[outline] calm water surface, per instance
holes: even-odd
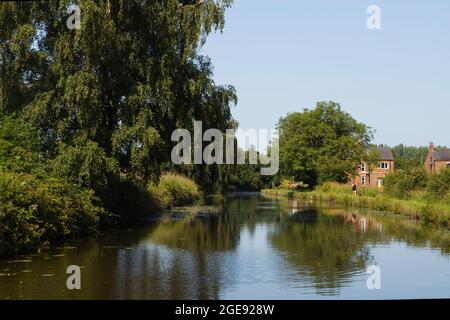
[[[399,217],[386,214],[325,207],[283,199],[270,199],[254,194],[240,194],[229,197],[218,206],[223,212],[215,217],[205,213],[205,209],[190,209],[190,214],[166,213],[161,220],[128,229],[108,232],[99,238],[80,241],[30,255],[24,255],[0,261],[0,299],[369,299],[414,298],[450,298],[450,233],[428,228]],[[66,269],[70,264],[82,267],[82,289],[69,291],[66,286]],[[381,290],[368,290],[366,268],[374,263],[381,268]],[[200,216],[191,214],[200,211]]]

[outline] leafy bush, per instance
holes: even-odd
[[[179,175],[169,173],[162,176],[158,185],[151,184],[146,188],[144,182],[119,170],[118,162],[106,154],[105,150],[96,143],[87,139],[76,139],[70,144],[60,144],[51,159],[47,159],[39,151],[39,140],[36,131],[20,118],[13,116],[4,116],[0,115],[0,254],[8,254],[36,248],[46,242],[53,242],[61,239],[82,236],[96,232],[102,224],[107,223],[119,216],[123,219],[141,217],[149,214],[153,211],[174,205],[189,203],[199,198],[200,193],[194,181]]]
[[[35,248],[46,241],[55,241],[63,238],[83,236],[97,231],[100,220],[108,216],[107,212],[101,207],[98,199],[94,197],[93,191],[81,188],[62,179],[51,178],[47,179],[41,179],[29,174],[10,173],[2,171],[0,175],[0,254],[14,253],[22,250]]]
[[[201,194],[196,183],[192,180],[183,176],[177,174],[171,173],[166,173],[161,176],[159,183],[159,187],[163,190],[159,193],[163,193],[167,192],[172,197],[174,205],[177,205],[191,203],[200,198]]]
[[[429,204],[425,204],[420,210],[420,219],[425,223],[433,223],[436,219],[434,213],[433,215],[433,210],[431,206]]]
[[[427,188],[428,193],[431,198],[436,199],[443,199],[447,197],[449,193],[450,189],[450,169],[444,169],[439,172],[431,175]]]
[[[168,189],[159,187],[160,186],[153,184],[155,183],[149,183],[147,190],[148,190],[149,196],[152,202],[152,207],[157,210],[171,207],[173,205],[174,201],[172,194],[170,193]]]
[[[424,168],[420,167],[416,167],[409,170],[398,170],[387,175],[384,181],[384,190],[387,195],[398,198],[403,199],[410,198],[412,192],[425,188],[427,184],[428,179],[428,175]]]
[[[40,160],[37,152],[38,150],[38,139],[37,132],[28,124],[22,120],[12,116],[5,116],[0,114],[0,169],[9,170],[17,172],[30,172],[39,164]]]

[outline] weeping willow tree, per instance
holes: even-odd
[[[162,170],[170,167],[171,133],[176,128],[192,129],[192,120],[202,120],[204,128],[232,129],[236,125],[229,108],[238,101],[233,86],[217,86],[212,79],[212,65],[208,57],[199,55],[198,51],[210,33],[223,30],[225,10],[232,5],[232,0],[179,1],[175,0],[93,0],[63,1],[9,2],[0,4],[0,112],[4,114],[18,114],[38,128],[41,154],[58,166],[57,171],[94,181],[110,174],[126,176],[138,183],[158,178]],[[216,166],[195,166],[183,169],[202,183],[203,188],[217,189],[227,178],[229,168]],[[75,4],[80,8],[80,29],[71,29],[67,27],[68,7]]]

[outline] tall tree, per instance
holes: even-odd
[[[47,157],[55,157],[61,144],[87,147],[92,141],[109,157],[118,162],[122,171],[141,181],[157,177],[162,163],[170,161],[171,132],[179,127],[191,129],[192,119],[203,120],[205,128],[212,127],[223,130],[235,126],[229,107],[237,101],[234,87],[216,85],[212,79],[212,67],[209,58],[198,55],[198,50],[210,32],[224,28],[224,10],[232,4],[232,0],[179,1],[175,0],[82,0],[76,1],[63,0],[36,2],[9,2],[0,4],[0,112],[21,114],[39,127],[40,143]],[[67,8],[76,2],[81,11],[81,29],[70,29],[65,25],[68,18]],[[199,168],[198,177],[206,170],[212,170],[212,180],[222,175],[219,169]]]
[[[396,162],[396,168],[409,170],[414,168],[423,166],[428,153],[428,147],[424,147],[406,146],[401,144],[391,148]]]
[[[305,109],[301,112],[291,113],[279,120],[278,125],[280,132],[280,146],[281,174],[290,178],[307,183],[312,186],[319,182],[331,180],[341,182],[346,182],[349,175],[355,172],[358,164],[364,156],[365,146],[372,138],[372,132],[370,128],[352,118],[350,114],[342,111],[339,104],[332,102],[318,102],[315,109]]]

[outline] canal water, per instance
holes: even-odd
[[[158,221],[144,223],[130,228],[109,231],[98,237],[74,242],[32,254],[19,256],[0,261],[0,299],[383,299],[418,298],[450,298],[450,232],[425,227],[418,223],[395,215],[325,206],[292,200],[266,198],[258,194],[231,194],[214,206],[179,208],[166,213]],[[81,290],[68,290],[66,268],[71,265],[81,266]],[[367,283],[370,276],[381,288],[369,290]],[[367,269],[379,271],[379,277],[367,273]]]

